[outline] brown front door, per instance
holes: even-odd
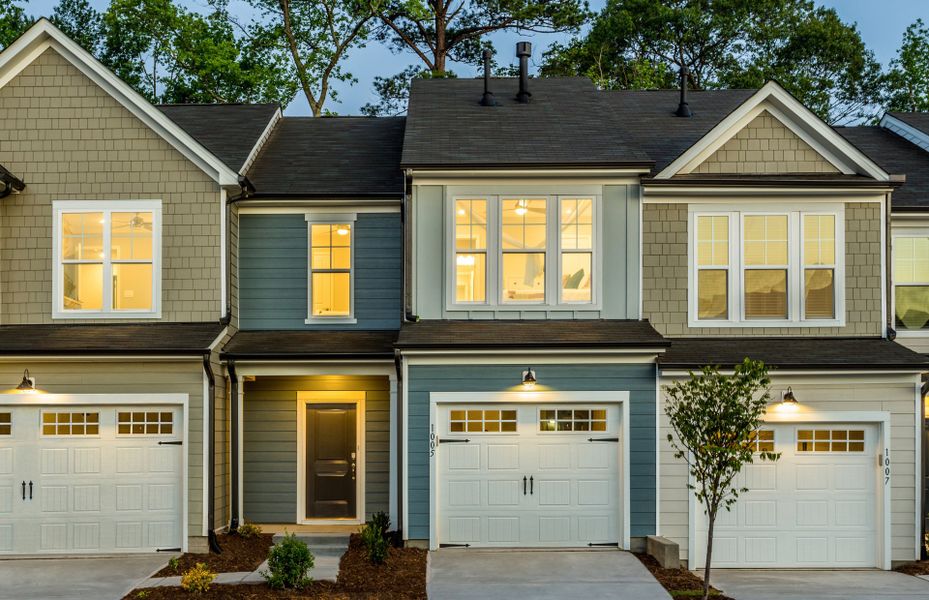
[[[306,406],[307,414],[306,442],[307,454],[307,501],[306,512],[307,518],[356,518],[356,512],[356,406],[352,404],[310,404]]]

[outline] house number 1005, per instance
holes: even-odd
[[[437,443],[436,435],[435,430],[435,423],[430,424],[429,451],[429,456],[431,457],[435,456],[435,451]]]

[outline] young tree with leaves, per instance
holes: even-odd
[[[404,105],[408,95],[410,78],[415,77],[447,77],[455,75],[449,68],[450,61],[478,66],[483,48],[482,40],[489,34],[506,30],[534,33],[548,33],[577,31],[590,15],[586,0],[369,0],[370,9],[381,25],[375,32],[377,39],[387,44],[395,52],[412,53],[418,60],[418,67],[409,67],[400,73],[389,78],[379,78],[374,87],[381,98],[377,103],[366,105],[362,110],[367,114],[394,114],[397,106]]]
[[[885,102],[886,109],[893,111],[929,111],[929,28],[919,19],[906,29],[901,47],[890,64],[890,71],[887,77],[887,96]]]
[[[25,13],[24,9],[20,6],[16,0],[8,0],[0,4],[0,49],[4,48],[10,44],[33,24],[34,19]]]
[[[763,363],[746,358],[730,375],[722,375],[718,368],[707,366],[699,373],[690,373],[689,379],[676,382],[665,388],[667,399],[665,410],[675,435],[668,434],[668,440],[674,450],[676,458],[686,460],[692,482],[688,486],[702,505],[707,516],[708,527],[703,596],[703,600],[709,598],[714,528],[720,508],[730,510],[740,495],[748,491],[734,482],[744,465],[760,460],[777,460],[779,455],[772,452],[756,452],[754,441],[771,397],[768,371]]]
[[[87,0],[61,0],[54,9],[50,21],[70,38],[92,54],[98,55],[102,43],[101,36],[102,16],[92,7]]]

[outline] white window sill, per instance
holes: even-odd
[[[53,311],[52,319],[162,319],[161,311],[155,312],[118,311],[108,312],[69,311]]]
[[[450,304],[446,306],[446,311],[505,311],[510,310],[547,312],[548,311],[597,311],[601,310],[600,304],[583,304],[579,303],[569,304],[514,303],[504,303],[494,304],[478,303],[466,304]]]
[[[305,324],[310,325],[319,325],[350,324],[357,324],[357,319],[353,317],[313,317],[305,319]]]
[[[913,330],[903,330],[895,328],[897,338],[925,338],[929,337],[929,329]]]
[[[693,328],[793,328],[844,327],[846,323],[843,319],[793,321],[783,320],[750,320],[740,321],[702,320],[704,321],[689,319],[688,322],[688,327]]]

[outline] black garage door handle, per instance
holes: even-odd
[[[25,501],[26,497],[26,483],[24,480],[22,483],[22,500]]]
[[[32,500],[33,498],[33,482],[31,481],[29,481],[29,499]]]

